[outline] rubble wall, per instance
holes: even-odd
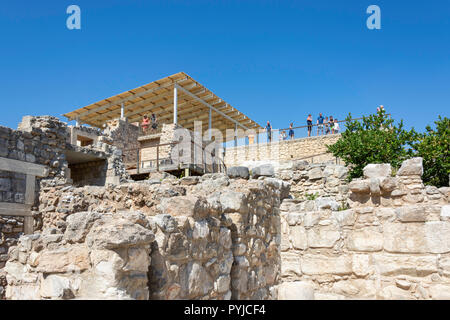
[[[7,299],[91,299],[262,299],[277,298],[273,288],[278,283],[280,230],[279,213],[280,198],[288,194],[288,185],[277,179],[269,178],[259,180],[229,179],[225,174],[211,174],[200,177],[187,177],[180,180],[170,176],[165,179],[103,187],[51,187],[42,190],[40,209],[43,213],[44,227],[43,232],[21,237],[19,245],[11,248],[5,270],[7,274],[8,285],[6,295]]]
[[[403,163],[396,176],[392,176],[390,165],[369,165],[364,171],[366,178],[352,181],[349,185],[348,209],[338,208],[332,203],[325,203],[319,199],[305,206],[293,200],[285,200],[282,205],[281,220],[282,230],[281,253],[281,271],[282,283],[278,289],[278,299],[450,299],[450,219],[450,188],[437,188],[423,185],[421,178],[422,170],[422,159],[416,158]]]

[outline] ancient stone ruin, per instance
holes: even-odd
[[[347,183],[347,168],[334,162],[318,163],[284,159],[275,166],[271,163],[243,166],[227,166],[226,172],[180,177],[161,171],[150,172],[148,178],[132,180],[126,164],[137,161],[125,148],[138,140],[135,129],[123,120],[114,121],[104,130],[69,126],[52,117],[25,117],[17,130],[0,127],[0,158],[26,162],[49,169],[35,180],[35,195],[28,217],[0,215],[0,297],[7,299],[243,299],[450,299],[450,188],[425,187],[422,182],[422,158],[406,160],[394,176],[390,165],[378,164],[366,166],[363,178]],[[0,173],[0,201],[12,206],[27,204],[27,178],[21,173],[7,171],[5,165]],[[32,232],[25,232],[25,219],[32,222]]]

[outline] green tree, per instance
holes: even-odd
[[[405,159],[410,158],[413,154],[412,146],[416,138],[417,134],[413,129],[406,131],[403,127],[403,121],[395,125],[393,121],[383,108],[376,113],[363,118],[362,120],[354,120],[350,113],[346,119],[346,129],[342,134],[341,138],[333,145],[328,146],[328,150],[336,157],[341,158],[349,168],[349,179],[363,176],[363,169],[367,164],[374,163],[390,163],[394,168],[398,168]]]
[[[426,127],[426,132],[418,135],[418,142],[414,143],[413,147],[415,150],[417,155],[423,158],[424,171],[423,178],[423,183],[440,187],[449,185],[450,163],[450,119],[446,117],[442,118],[439,115],[439,120],[435,121],[436,129],[433,129],[429,126]]]

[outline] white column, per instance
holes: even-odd
[[[209,131],[208,136],[210,141],[212,138],[212,130],[211,132],[212,126],[212,110],[213,109],[209,108]]]
[[[177,124],[177,87],[175,84],[174,89],[174,116],[173,123],[176,124]]]
[[[238,131],[237,127],[237,123],[235,123],[235,130],[234,145],[236,148],[237,144],[237,135]]]
[[[76,118],[76,123],[75,124],[77,128],[80,124],[79,125],[80,121],[79,123],[79,118]]]
[[[124,104],[122,101],[121,106],[121,119],[125,118],[124,117],[124,113],[125,109],[124,107]]]

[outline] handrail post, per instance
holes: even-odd
[[[157,168],[158,173],[159,171],[159,143],[157,146],[157,159],[156,157],[157,164],[156,162]]]
[[[137,148],[137,171],[138,175],[140,171],[140,150],[141,149]]]

